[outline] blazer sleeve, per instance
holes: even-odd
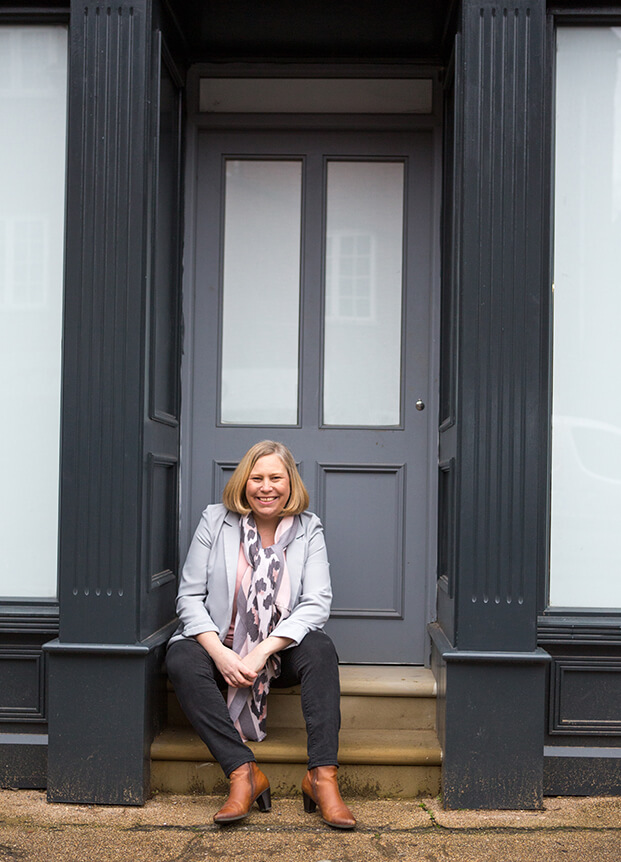
[[[299,644],[308,632],[322,628],[329,618],[332,596],[329,565],[322,524],[317,516],[312,514],[307,533],[307,543],[304,564],[302,572],[299,599],[289,616],[285,619],[280,621],[271,634],[275,636],[290,638],[295,642],[289,646]]]
[[[216,537],[214,531],[216,519],[212,510],[209,506],[203,513],[194,535],[182,570],[176,603],[176,612],[183,626],[182,634],[187,638],[208,631],[219,631],[205,606],[208,592],[208,562]]]

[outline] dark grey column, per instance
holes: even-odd
[[[547,248],[548,222],[545,159],[545,2],[520,0],[504,5],[486,0],[463,0],[455,55],[453,189],[453,267],[448,274],[447,298],[452,306],[453,329],[445,327],[456,347],[452,406],[441,427],[442,502],[441,536],[452,547],[441,555],[449,569],[439,585],[439,624],[432,627],[434,659],[442,685],[440,726],[444,729],[443,797],[447,807],[539,807],[542,800],[544,686],[546,653],[536,650],[537,580],[541,565],[547,481],[545,452],[548,421],[547,364]]]
[[[49,644],[49,721],[48,798],[53,801],[141,804],[148,790],[149,744],[162,711],[163,698],[158,690],[158,675],[175,593],[177,422],[177,399],[168,386],[154,386],[159,364],[171,380],[170,363],[154,359],[158,329],[153,317],[159,307],[171,308],[153,299],[153,241],[157,192],[157,147],[158,43],[149,0],[107,3],[85,0],[71,4],[66,278],[61,486],[60,575],[60,637]],[[166,346],[177,370],[175,337]],[[155,403],[161,389],[166,392],[165,405]],[[177,284],[173,275],[168,281],[174,297]],[[177,321],[173,313],[170,327],[174,333]]]

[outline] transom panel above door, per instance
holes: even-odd
[[[292,449],[311,497],[311,507],[324,522],[333,583],[333,613],[328,627],[343,661],[424,663],[431,512],[429,456],[434,411],[423,408],[436,397],[429,379],[433,214],[433,153],[431,132],[255,132],[200,132],[197,146],[193,270],[193,289],[186,303],[187,351],[185,398],[190,398],[192,419],[184,430],[184,508],[186,542],[206,503],[218,501],[235,464],[250,445],[264,438],[281,440]]]

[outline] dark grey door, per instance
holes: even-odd
[[[217,500],[235,462],[252,443],[267,438],[282,440],[293,452],[311,496],[311,507],[324,521],[333,582],[333,614],[328,627],[343,661],[424,663],[429,583],[434,556],[430,547],[433,520],[430,458],[435,384],[430,380],[433,162],[431,133],[261,132],[199,132],[196,154],[195,217],[186,262],[194,286],[186,298],[186,425],[183,436],[184,540],[186,544],[205,504]]]

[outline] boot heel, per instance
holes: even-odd
[[[267,812],[271,811],[271,791],[269,787],[257,797],[256,801],[260,811],[263,812]]]
[[[316,802],[303,791],[303,797],[304,811],[307,813],[314,813],[316,809]]]

